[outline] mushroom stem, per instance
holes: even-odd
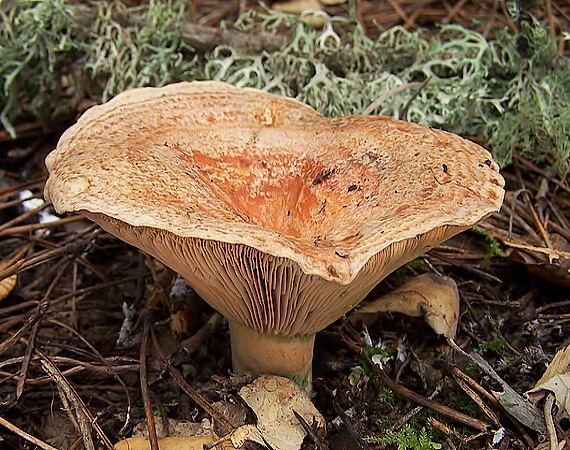
[[[312,387],[312,363],[314,340],[315,334],[303,336],[299,335],[295,336],[267,335],[233,321],[230,321],[230,329],[233,369],[237,373],[267,374],[284,376],[293,380],[303,388],[310,392]]]

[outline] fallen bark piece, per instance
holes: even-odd
[[[526,393],[531,401],[536,404],[544,398],[550,393],[554,393],[557,410],[555,417],[558,421],[564,418],[570,418],[570,345],[560,350],[556,354],[543,375],[534,388]]]
[[[256,428],[259,432],[252,430],[244,437],[264,445],[270,444],[273,448],[281,450],[298,450],[304,440],[306,433],[293,411],[297,412],[309,425],[324,429],[325,421],[323,417],[311,402],[308,394],[295,383],[285,377],[269,376],[260,376],[252,383],[243,387],[239,392],[240,397],[244,400],[257,416],[257,424]]]
[[[374,322],[380,313],[389,311],[402,313],[414,317],[422,317],[435,332],[448,338],[454,338],[457,331],[459,312],[459,295],[455,281],[449,277],[444,277],[433,274],[423,274],[412,279],[392,292],[377,299],[365,305],[351,316],[351,321],[362,320],[366,323]]]

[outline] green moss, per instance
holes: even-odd
[[[484,228],[478,225],[474,227],[473,226],[472,231],[482,236],[484,236],[488,246],[487,249],[489,257],[498,257],[505,258],[508,256],[504,249],[499,241],[495,238]]]
[[[495,333],[492,333],[490,339],[482,343],[474,350],[478,353],[483,353],[492,352],[497,354],[505,350],[506,350],[506,346],[502,339]]]
[[[479,374],[479,370],[477,366],[473,363],[471,362],[467,362],[463,370],[465,374],[472,378],[474,378]]]
[[[366,441],[374,444],[387,445],[393,444],[397,446],[398,450],[432,450],[441,449],[442,445],[434,441],[433,430],[429,423],[427,427],[415,428],[408,423],[403,426],[400,430],[388,432],[386,436],[369,436],[365,438]]]
[[[393,391],[389,388],[382,388],[379,394],[379,397],[382,403],[389,405],[394,405],[395,403],[395,396]]]

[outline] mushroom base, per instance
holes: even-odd
[[[299,336],[265,335],[236,322],[230,322],[230,329],[233,369],[235,373],[267,374],[283,376],[293,380],[307,391],[311,391],[312,385],[312,362],[314,341],[315,335]]]

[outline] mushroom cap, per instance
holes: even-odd
[[[504,181],[489,152],[474,143],[447,132],[380,116],[353,116],[327,119],[302,102],[249,88],[237,88],[221,82],[176,83],[162,88],[141,88],[122,93],[108,103],[90,108],[61,138],[55,150],[46,159],[49,175],[44,194],[58,212],[81,212],[107,230],[151,254],[184,276],[202,297],[227,316],[262,331],[294,334],[318,331],[354,306],[388,273],[447,238],[470,227],[502,206]],[[259,314],[252,320],[229,296],[250,302]],[[296,298],[302,309],[293,308],[287,298]],[[285,316],[302,316],[285,325]],[[277,320],[271,309],[281,310]]]

